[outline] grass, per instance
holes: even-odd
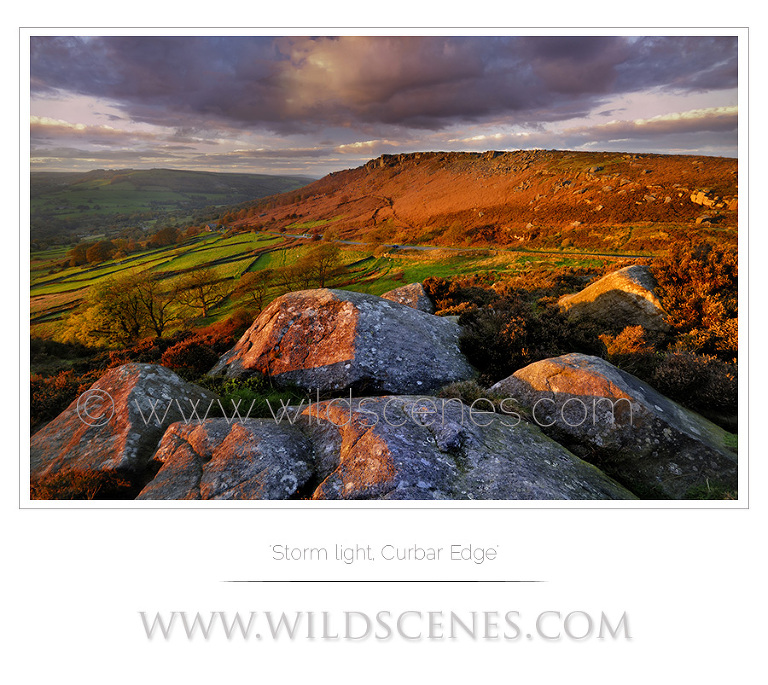
[[[295,263],[313,247],[314,243],[263,233],[245,233],[227,236],[217,233],[204,233],[189,239],[182,244],[157,248],[95,265],[67,268],[49,275],[50,266],[60,264],[66,257],[66,249],[58,248],[32,253],[30,262],[31,276],[30,303],[34,334],[52,336],[62,320],[86,295],[88,289],[108,277],[134,270],[149,270],[162,276],[168,288],[187,271],[204,268],[213,268],[233,285],[244,272],[279,267]],[[517,273],[535,265],[545,267],[576,266],[599,266],[603,259],[565,253],[561,256],[553,254],[499,250],[441,250],[393,249],[382,254],[378,245],[340,245],[344,273],[327,285],[377,295],[411,282],[420,282],[429,276],[447,277],[480,272]],[[210,324],[228,317],[237,309],[250,306],[247,301],[228,297],[211,311],[203,323]],[[273,299],[282,292],[276,287],[270,290],[268,299]]]

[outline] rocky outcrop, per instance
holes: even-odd
[[[154,458],[164,465],[140,494],[138,499],[296,499],[463,500],[634,499],[634,495],[601,472],[511,413],[504,415],[487,412],[488,407],[470,407],[456,400],[411,396],[386,396],[348,400],[339,398],[292,409],[272,420],[244,420],[230,423],[225,419],[208,419],[195,425],[178,423],[168,429]]]
[[[583,458],[593,463],[641,497],[681,499],[696,486],[717,485],[736,490],[737,486],[737,455],[728,445],[728,434],[717,426],[663,396],[645,383],[599,358],[580,354],[569,354],[529,365],[490,388],[492,392],[514,398],[532,411],[534,420],[551,436]]]
[[[427,313],[434,314],[435,310],[434,304],[427,294],[422,284],[417,282],[394,289],[383,294],[381,297],[413,308]]]
[[[633,265],[608,274],[579,292],[561,297],[559,303],[560,309],[576,319],[587,319],[611,329],[620,330],[628,326],[640,325],[647,330],[658,331],[667,330],[666,314],[654,291],[656,283],[648,267],[643,265]]]
[[[31,437],[30,466],[32,479],[69,471],[85,472],[102,471],[126,474],[140,474],[148,464],[166,428],[172,423],[191,416],[195,407],[202,417],[210,404],[218,399],[213,393],[184,381],[173,372],[161,366],[149,364],[127,364],[108,371],[62,413]]]
[[[288,423],[278,424],[270,420],[250,419],[234,422],[222,418],[206,420],[195,424],[176,423],[168,428],[154,458],[163,464],[156,476],[139,494],[138,499],[147,500],[278,500],[293,497],[304,487],[312,475],[312,446],[300,431]]]
[[[710,189],[697,190],[692,193],[690,197],[691,202],[702,206],[714,209],[726,209],[730,211],[738,211],[738,198],[733,196],[723,197],[718,196]]]
[[[459,326],[455,323],[376,296],[341,290],[318,289],[289,293],[272,302],[231,350],[222,357],[210,373],[232,377],[248,376],[257,373],[269,375],[277,384],[293,384],[311,391],[326,392],[353,388],[357,394],[394,393],[400,394],[430,392],[450,382],[471,378],[475,373],[458,348]]]
[[[302,425],[315,446],[318,485],[312,499],[377,499],[410,500],[480,499],[484,500],[613,499],[633,499],[633,495],[594,467],[581,460],[547,437],[537,428],[512,415],[489,414],[487,406],[471,408],[457,400],[402,396],[323,401],[304,410],[301,417]]]

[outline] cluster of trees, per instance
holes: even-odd
[[[211,269],[200,269],[183,276],[171,289],[166,287],[158,275],[142,272],[107,278],[91,288],[88,299],[77,313],[69,317],[63,337],[65,341],[92,345],[105,344],[127,345],[149,335],[160,339],[171,325],[193,314],[207,317],[211,308],[222,301],[231,292],[228,284]]]
[[[117,238],[113,240],[80,243],[74,246],[68,253],[68,266],[79,266],[89,264],[97,264],[113,258],[119,258],[135,252],[141,249],[141,244],[134,239]]]
[[[265,303],[270,289],[277,288],[280,292],[285,293],[295,290],[326,286],[340,271],[341,264],[340,249],[335,245],[328,243],[322,243],[312,247],[305,255],[293,264],[271,269],[263,269],[259,271],[246,273],[242,276],[234,294],[248,299],[250,304],[260,311]]]
[[[97,241],[87,241],[76,244],[68,252],[66,265],[71,266],[80,266],[101,263],[110,259],[123,257],[141,250],[177,244],[202,232],[202,227],[194,225],[183,230],[173,225],[166,225],[145,239],[138,240],[135,235]]]

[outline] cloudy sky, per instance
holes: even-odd
[[[543,37],[313,37],[156,36],[70,37],[31,37],[31,170],[86,170],[96,168],[176,168],[321,176],[331,171],[355,167],[383,153],[435,150],[494,150],[538,148],[703,154],[735,157],[737,153],[737,37],[641,37],[579,36]]]

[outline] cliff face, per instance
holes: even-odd
[[[699,226],[716,224],[721,229],[737,227],[737,160],[725,158],[534,150],[530,151],[469,153],[439,152],[384,155],[358,168],[334,173],[296,192],[281,196],[277,202],[260,205],[247,221],[259,224],[313,223],[316,231],[334,230],[344,237],[361,237],[371,233],[386,240],[387,230],[399,232],[399,238],[448,244],[462,241],[471,233],[471,241],[508,244],[531,241],[552,228],[577,234],[562,236],[578,245],[579,235],[591,227],[624,226],[646,223]]]

